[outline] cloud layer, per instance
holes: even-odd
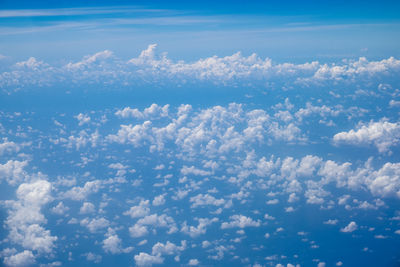
[[[239,52],[229,56],[222,57],[214,56],[197,60],[193,62],[186,62],[182,60],[175,61],[167,57],[166,53],[156,54],[156,44],[151,44],[136,57],[126,60],[116,57],[111,51],[106,50],[84,57],[81,61],[68,63],[60,66],[54,66],[32,57],[27,60],[4,66],[6,70],[0,73],[0,88],[7,92],[11,92],[18,89],[27,88],[59,86],[84,86],[93,85],[109,87],[128,87],[151,84],[160,87],[168,85],[182,86],[197,85],[204,83],[219,86],[237,86],[271,88],[279,88],[308,87],[312,85],[324,86],[341,84],[346,85],[358,83],[366,84],[370,82],[376,83],[380,81],[393,79],[400,73],[400,60],[392,57],[378,61],[369,61],[363,57],[356,60],[347,60],[337,64],[328,64],[315,61],[302,64],[286,63],[274,63],[268,58],[263,59],[255,54],[244,56]]]

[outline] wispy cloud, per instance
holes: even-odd
[[[40,17],[63,16],[78,16],[108,14],[118,14],[141,13],[152,13],[171,12],[171,10],[155,9],[148,9],[140,7],[132,6],[128,6],[124,7],[120,6],[114,7],[107,7],[73,8],[44,9],[20,9],[0,10],[0,18],[6,18],[29,17]]]

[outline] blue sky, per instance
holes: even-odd
[[[322,3],[315,1],[254,2],[245,3],[241,1],[188,3],[184,1],[171,2],[155,1],[132,2],[124,1],[110,3],[106,1],[81,3],[71,2],[41,2],[33,4],[10,1],[1,3],[3,8],[0,23],[3,41],[0,47],[2,53],[21,59],[25,56],[35,55],[48,60],[60,60],[67,58],[78,58],[84,55],[107,49],[111,50],[122,56],[131,56],[140,51],[150,43],[156,42],[163,49],[175,58],[194,59],[201,56],[228,55],[238,51],[249,53],[253,52],[279,60],[304,61],[318,57],[327,60],[364,56],[375,58],[398,55],[398,41],[399,5],[396,1],[380,2],[373,1]],[[29,40],[29,47],[23,44]]]
[[[346,266],[399,266],[400,228],[400,41],[400,3],[393,1],[300,1],[204,1],[200,2],[184,1],[2,1],[0,7],[0,266],[247,266],[251,267]]]

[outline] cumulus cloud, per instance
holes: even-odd
[[[32,252],[33,251],[25,250],[22,252],[18,253],[14,255],[8,256],[4,258],[4,264],[7,266],[16,266],[14,267],[29,266],[35,264],[35,257]]]
[[[79,126],[81,126],[90,122],[91,118],[86,114],[79,113],[77,116],[74,117],[79,121],[78,125],[79,123]]]
[[[131,207],[128,211],[124,212],[123,214],[131,217],[132,218],[136,218],[143,217],[149,214],[150,210],[149,205],[149,200],[142,200],[139,205]]]
[[[264,110],[254,110],[244,111],[241,105],[232,103],[225,107],[217,106],[206,109],[202,109],[195,113],[191,112],[191,105],[180,106],[177,113],[170,113],[166,116],[159,114],[151,120],[143,117],[137,124],[121,125],[117,133],[108,135],[105,140],[122,144],[130,144],[136,147],[148,146],[151,152],[163,151],[166,145],[170,144],[180,149],[183,154],[190,156],[197,154],[202,154],[208,157],[214,157],[219,154],[227,154],[231,152],[239,152],[254,144],[261,144],[268,141],[277,140],[294,143],[299,142],[304,142],[306,138],[298,126],[293,123],[288,124],[272,120]],[[206,165],[207,171],[196,166],[182,166],[181,174],[205,176],[212,174],[217,165]],[[121,116],[129,111],[117,111]],[[148,108],[154,109],[155,103]],[[157,120],[161,119],[161,123]]]
[[[127,253],[134,249],[132,248],[134,247],[130,247],[123,249],[122,246],[122,241],[116,233],[110,228],[109,228],[107,233],[106,234],[106,239],[103,240],[103,244],[102,246],[105,252],[113,254]]]
[[[348,233],[352,232],[358,229],[358,224],[357,226],[356,222],[353,221],[351,222],[345,227],[340,230],[341,232]]]
[[[220,206],[224,205],[226,201],[223,199],[218,199],[208,194],[199,194],[195,196],[190,198],[190,202],[194,203],[190,206],[193,208],[195,208],[201,206],[213,205],[214,206]]]
[[[102,229],[107,228],[110,224],[108,220],[104,218],[95,218],[91,219],[87,218],[85,218],[81,220],[80,224],[83,226],[87,227],[88,229],[91,233],[95,233]]]
[[[316,61],[301,64],[285,63],[274,63],[268,58],[263,59],[255,54],[245,56],[238,52],[230,56],[220,57],[214,56],[191,62],[186,62],[182,60],[174,61],[163,52],[160,56],[156,51],[157,44],[150,44],[140,55],[127,61],[115,57],[111,51],[105,50],[85,57],[76,63],[71,62],[63,66],[52,66],[31,56],[27,61],[18,62],[0,74],[0,87],[4,89],[38,86],[49,86],[61,82],[67,85],[84,84],[101,84],[106,86],[111,84],[128,85],[140,83],[157,83],[161,84],[168,82],[181,85],[193,82],[199,83],[206,82],[218,85],[231,85],[262,86],[271,81],[278,83],[284,81],[285,87],[313,83],[319,84],[329,82],[333,83],[353,81],[376,80],[383,76],[393,76],[399,73],[400,67],[400,60],[392,57],[378,61],[369,61],[363,57],[356,60],[343,61],[339,64],[322,64]]]
[[[161,194],[163,195],[159,195],[154,198],[152,202],[152,205],[155,206],[159,206],[164,205],[166,201],[165,200],[165,194]]]
[[[186,241],[182,240],[184,241],[181,241],[181,246],[178,246],[173,243],[169,241],[168,241],[164,244],[165,243],[157,242],[152,248],[152,253],[150,254],[144,252],[140,252],[139,254],[134,256],[135,261],[137,266],[151,266],[154,264],[162,264],[164,261],[163,255],[179,255],[182,251],[186,249]]]
[[[223,222],[221,225],[221,229],[236,228],[236,227],[240,228],[251,227],[256,227],[260,226],[260,222],[259,220],[255,221],[252,218],[244,216],[245,215],[232,215],[234,216],[230,216],[230,222]]]
[[[190,175],[190,174],[198,176],[206,176],[211,174],[211,172],[209,171],[202,170],[194,167],[194,166],[189,167],[185,166],[183,166],[181,170],[181,173],[184,175]]]
[[[51,253],[55,245],[54,243],[57,239],[57,237],[51,235],[50,231],[40,225],[48,222],[41,212],[42,206],[52,201],[51,192],[52,185],[47,181],[43,180],[38,180],[30,183],[24,183],[19,186],[16,193],[18,200],[10,202],[11,208],[9,215],[6,220],[6,224],[9,231],[9,239],[13,242],[20,245],[25,249],[32,251],[36,251],[40,253]],[[25,259],[31,258],[32,253],[24,252],[24,254],[12,259],[17,260],[18,258]]]
[[[0,181],[3,179],[7,181],[8,183],[12,185],[16,185],[17,183],[22,181],[26,179],[27,174],[24,169],[28,164],[28,161],[27,161],[8,160],[5,164],[0,164]]]
[[[7,141],[9,140],[7,138],[3,138],[3,143],[0,143],[0,156],[1,156],[6,153],[11,153],[20,151],[21,147],[22,146],[27,144],[23,144],[21,145],[11,141]]]
[[[77,200],[78,201],[86,199],[86,197],[92,193],[97,193],[101,186],[101,182],[97,180],[93,181],[89,181],[85,183],[83,187],[74,187],[67,191],[62,194],[64,198],[69,198],[73,200]]]
[[[64,67],[68,70],[73,71],[80,71],[86,69],[86,70],[95,67],[100,67],[100,69],[105,62],[105,60],[106,60],[112,57],[113,57],[113,52],[112,52],[108,50],[104,50],[104,51],[99,52],[89,56],[84,57],[84,59],[78,62],[74,63],[69,63]]]
[[[87,261],[91,261],[95,263],[100,263],[102,260],[102,256],[91,252],[85,254],[86,258]]]
[[[164,117],[168,116],[169,106],[168,104],[163,106],[160,106],[154,103],[152,105],[147,108],[145,108],[142,112],[135,108],[126,107],[122,110],[118,110],[115,114],[116,115],[123,118],[129,118],[146,119],[153,118]]]
[[[373,145],[377,148],[380,153],[390,152],[390,147],[397,146],[400,140],[400,124],[396,122],[392,123],[385,120],[383,120],[376,122],[371,122],[366,125],[363,125],[355,130],[351,130],[348,132],[341,132],[336,134],[333,139],[336,144],[348,144],[360,146]]]
[[[224,106],[196,109],[188,105],[183,105],[165,115],[154,105],[139,111],[141,115],[131,115],[132,108],[125,110],[128,115],[117,115],[125,123],[129,121],[124,134],[118,134],[124,127],[116,125],[102,130],[112,131],[98,151],[106,152],[101,166],[106,177],[120,171],[131,181],[122,186],[112,179],[87,180],[96,175],[94,171],[66,181],[70,177],[56,178],[57,203],[52,203],[51,184],[43,179],[40,185],[33,185],[38,179],[18,186],[16,202],[6,202],[10,209],[6,224],[11,233],[6,242],[17,244],[19,249],[3,257],[11,260],[11,256],[21,254],[19,258],[34,256],[33,261],[39,261],[36,255],[52,253],[56,239],[44,225],[48,221],[40,209],[47,204],[50,212],[57,214],[75,213],[73,219],[56,217],[58,223],[68,222],[76,225],[68,225],[100,236],[96,243],[106,254],[120,254],[132,249],[123,247],[124,235],[128,227],[131,238],[149,237],[134,240],[144,249],[143,245],[166,232],[174,243],[175,234],[211,240],[189,244],[192,250],[202,244],[211,260],[221,260],[226,252],[232,249],[246,237],[244,228],[253,227],[266,238],[273,238],[281,230],[281,215],[294,216],[301,210],[298,205],[309,204],[317,205],[328,213],[333,209],[384,209],[385,204],[381,198],[400,197],[400,163],[384,161],[391,156],[383,157],[376,161],[372,158],[365,162],[339,159],[334,155],[323,152],[313,155],[298,151],[299,146],[293,147],[293,156],[286,155],[286,151],[275,153],[267,139],[284,140],[273,135],[271,129],[286,129],[291,122],[301,128],[299,121],[319,112],[329,116],[337,115],[325,107],[320,110],[309,106],[311,114],[303,110],[301,114],[288,120],[268,115],[266,110],[250,109],[244,105],[231,104]],[[168,256],[175,255],[178,262],[183,244],[179,246],[163,239],[154,245],[150,254],[137,251],[135,257],[137,265],[161,264]],[[242,207],[248,207],[259,199],[261,204],[276,204],[268,207],[275,217],[266,214],[261,221],[263,209],[250,209],[245,217]],[[6,175],[18,177],[19,181],[26,181],[27,174],[21,166],[20,171],[3,171]],[[104,207],[115,204],[117,194],[128,198],[116,211]],[[348,233],[357,230],[359,226],[354,221],[342,226],[340,231]],[[127,195],[119,194],[127,185],[136,185],[139,178],[145,186],[126,191]],[[68,151],[82,157],[92,158],[101,157],[100,153],[89,154],[84,151]],[[128,169],[136,164],[148,168],[148,172],[128,173]],[[155,187],[152,183],[160,178],[172,182],[163,188]],[[236,229],[231,231],[219,231],[226,236],[222,239],[214,239],[207,234],[219,234],[215,229]],[[5,166],[18,166],[23,161],[10,161],[2,165],[4,169],[13,169]],[[337,218],[319,222],[328,225],[339,225]],[[364,193],[356,197],[365,199],[357,200],[349,190],[359,190]],[[86,253],[88,259],[98,262],[102,258]],[[272,225],[272,231],[261,229],[264,225]],[[137,149],[131,147],[149,147],[149,152]],[[183,264],[189,264],[189,256],[182,258]],[[96,196],[96,207],[88,200]],[[214,214],[222,214],[224,219],[213,218]],[[76,133],[80,129],[72,119]],[[231,239],[229,232],[239,235]],[[329,226],[323,226],[330,230],[339,228]],[[284,106],[293,112],[297,109],[287,107],[288,103]],[[194,258],[191,265],[200,264]],[[191,213],[193,218],[187,217],[186,211]],[[133,161],[128,155],[138,156]],[[21,226],[10,226],[11,221]],[[91,216],[98,209],[99,215]],[[314,248],[319,246],[309,241]],[[79,178],[80,185],[74,185]],[[140,196],[147,192],[145,199]],[[296,136],[301,139],[302,132]],[[343,196],[338,198],[337,191]]]
[[[195,259],[190,259],[188,263],[189,266],[195,266],[199,265],[200,261],[199,263],[199,260]]]
[[[129,227],[129,232],[132,237],[136,238],[144,236],[148,234],[148,230],[146,226],[138,224],[132,225],[134,226]]]
[[[338,221],[337,219],[330,219],[326,221],[324,221],[324,224],[331,225],[335,225],[339,222]]]
[[[69,207],[65,206],[63,202],[62,201],[58,203],[57,206],[53,207],[51,210],[52,212],[56,214],[61,215],[65,214],[69,209]]]
[[[170,234],[174,233],[178,231],[176,224],[173,218],[164,214],[160,215],[156,214],[151,214],[139,219],[136,223],[136,224],[129,228],[130,235],[133,237],[141,237],[147,234],[148,234],[148,227],[150,226],[156,228],[166,228],[168,229],[167,233]]]
[[[306,118],[315,114],[318,114],[320,117],[325,118],[329,116],[335,117],[339,115],[340,113],[344,112],[344,108],[341,106],[330,107],[325,105],[321,106],[315,106],[313,105],[309,102],[307,102],[305,108],[301,108],[295,113],[295,117],[300,120],[302,120]]]
[[[184,241],[181,241],[181,246],[178,246],[168,240],[165,244],[158,242],[152,247],[152,254],[155,255],[171,255],[176,254],[186,249],[186,241],[182,240]]]
[[[116,135],[110,135],[108,136],[108,140],[119,143],[129,143],[137,147],[141,146],[143,142],[147,141],[151,141],[153,139],[151,135],[151,121],[146,121],[142,124],[133,126],[134,125],[121,125],[121,128]]]
[[[140,252],[139,254],[134,256],[135,262],[137,266],[151,266],[154,264],[161,264],[164,262],[164,258],[159,255],[151,255],[144,252]]]
[[[83,214],[87,214],[96,212],[95,211],[95,207],[92,203],[88,202],[84,202],[80,209],[80,213]]]
[[[204,158],[214,159],[218,156],[226,157],[231,152],[247,154],[242,166],[228,168],[231,174],[235,173],[238,178],[231,178],[230,181],[239,181],[253,174],[262,177],[271,177],[271,181],[280,179],[289,180],[283,186],[286,193],[293,194],[289,199],[292,203],[296,201],[303,190],[308,203],[321,205],[325,203],[325,198],[329,196],[329,191],[324,190],[323,186],[333,183],[338,187],[344,187],[354,190],[367,189],[376,196],[387,197],[398,195],[399,187],[397,170],[398,166],[394,163],[387,164],[379,170],[374,170],[371,166],[367,166],[354,169],[350,162],[341,163],[330,160],[323,160],[320,156],[308,155],[298,159],[292,157],[267,159],[263,157],[257,160],[254,151],[248,151],[248,147],[263,143],[269,140],[304,141],[303,134],[296,130],[288,135],[287,129],[291,128],[290,124],[281,125],[271,117],[263,110],[244,110],[242,105],[236,104],[231,104],[226,107],[216,106],[194,112],[190,106],[181,106],[176,114],[170,113],[166,120],[165,126],[155,127],[152,122],[143,118],[144,122],[133,125],[122,125],[116,134],[108,135],[107,139],[112,142],[117,142],[123,144],[131,144],[135,147],[148,146],[151,152],[162,151],[168,143],[179,152],[177,156],[183,158]],[[381,120],[378,124],[387,125],[379,128],[383,130],[373,137],[367,130],[366,138],[387,149],[397,142],[395,131],[397,124]],[[182,165],[181,170],[181,175],[190,176],[211,176],[219,166],[216,161],[215,164],[191,165]],[[191,197],[192,208],[208,205],[220,206],[229,205],[225,199],[202,193]],[[302,118],[313,113],[322,113],[322,116],[336,116],[344,110],[339,106],[335,109],[308,105],[305,110],[300,110],[297,117]],[[335,143],[339,143],[349,133],[340,133],[334,136]],[[320,182],[298,182],[311,177],[320,178]],[[270,199],[268,204],[277,204],[279,199]],[[360,131],[363,131],[370,126],[363,126]],[[370,123],[373,127],[378,123]],[[353,133],[358,136],[358,131]],[[188,192],[181,190],[177,192]]]
[[[186,222],[186,220],[183,224],[181,231],[182,232],[186,234],[190,235],[190,237],[194,238],[206,233],[207,229],[207,226],[211,225],[213,223],[218,221],[220,219],[216,218],[211,218],[213,219],[205,218],[198,218],[198,223],[197,227],[195,226],[188,226]]]
[[[396,196],[400,199],[400,163],[386,163],[383,167],[376,171],[373,171],[369,177],[368,177],[366,182],[368,187],[373,194],[384,197]]]

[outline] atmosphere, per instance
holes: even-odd
[[[400,1],[64,1],[0,1],[0,266],[240,266],[259,267],[400,266]]]

